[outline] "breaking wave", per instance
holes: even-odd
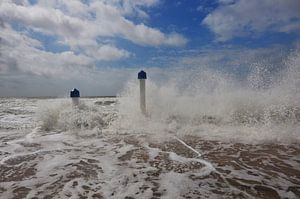
[[[147,118],[142,117],[139,108],[139,87],[136,81],[129,82],[126,88],[120,97],[119,115],[122,121],[123,128],[134,129],[138,132],[145,131],[150,133],[165,134],[165,132],[172,132],[178,135],[189,134],[197,135],[210,139],[225,139],[251,142],[264,141],[300,142],[300,138],[298,134],[300,127],[300,55],[299,51],[294,51],[283,63],[284,70],[273,72],[274,68],[266,65],[256,63],[251,66],[252,70],[247,77],[241,80],[230,74],[225,74],[209,68],[196,68],[192,67],[188,69],[173,68],[171,73],[162,85],[162,83],[151,80],[151,73],[148,73],[150,77],[147,81]]]
[[[41,104],[38,114],[38,118],[40,118],[41,124],[41,129],[47,131],[54,130],[65,131],[69,130],[92,129],[98,128],[99,129],[107,128],[116,116],[114,112],[109,112],[99,107],[99,104],[102,104],[102,101],[98,101],[93,104],[89,103],[80,102],[79,106],[74,106],[69,100],[61,99],[62,100],[49,103],[49,102]]]
[[[133,134],[137,133],[146,134],[161,139],[173,136],[195,135],[210,140],[221,140],[243,142],[281,142],[296,143],[300,142],[299,132],[300,128],[300,51],[294,51],[283,63],[280,70],[274,70],[274,66],[259,64],[251,65],[252,70],[243,80],[231,74],[226,74],[207,67],[174,68],[161,71],[159,75],[164,77],[163,81],[156,81],[150,68],[148,72],[149,78],[146,83],[147,103],[147,117],[142,116],[139,107],[139,87],[138,80],[128,82],[126,87],[117,99],[105,99],[96,102],[91,99],[82,103],[78,106],[73,106],[69,100],[63,100],[59,102],[43,104],[38,116],[41,121],[41,129],[46,130],[59,130],[64,131],[78,129],[109,129],[113,132]]]

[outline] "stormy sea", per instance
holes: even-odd
[[[117,97],[103,98],[104,97],[80,98],[78,105],[73,105],[70,98],[0,98],[0,198],[167,198],[300,198],[300,81],[299,56],[289,57],[284,70],[271,74],[257,70],[242,80],[216,71],[193,68],[189,70],[175,70],[170,79],[159,83],[149,77],[146,81],[146,114],[141,113],[139,105],[139,83],[137,79],[130,80]]]

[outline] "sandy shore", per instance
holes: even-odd
[[[0,167],[0,198],[149,198],[280,198],[300,198],[300,149],[298,145],[259,144],[255,145],[202,140],[198,137],[187,136],[179,138],[193,149],[202,154],[201,158],[192,150],[174,138],[160,143],[149,141],[145,135],[134,136],[130,135],[107,136],[97,134],[96,140],[94,134],[82,136],[63,133],[46,133],[42,135],[36,132],[34,136],[37,140],[31,140],[2,135],[0,149],[1,160]]]

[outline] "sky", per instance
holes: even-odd
[[[191,68],[200,70],[204,66],[228,73],[233,73],[243,78],[248,71],[251,64],[259,62],[267,62],[277,67],[291,51],[300,50],[300,0],[295,0],[119,0],[0,0],[0,96],[67,96],[72,87],[78,87],[82,95],[91,96],[118,95],[128,81],[135,79],[138,71],[142,69],[146,70],[150,76],[164,77],[168,74],[177,75],[173,71],[187,70]]]

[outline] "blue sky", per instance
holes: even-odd
[[[175,67],[197,67],[206,66],[230,72],[237,68],[241,76],[248,71],[247,64],[267,59],[278,63],[278,58],[288,56],[290,50],[298,49],[300,38],[300,0],[173,0],[68,0],[3,0],[0,4],[0,92],[2,96],[27,95],[31,96],[48,95],[63,95],[70,87],[77,86],[88,90],[86,95],[113,95],[120,92],[126,81],[141,68],[150,70],[154,68],[161,71],[170,70]],[[110,78],[117,72],[118,80],[111,83]],[[98,92],[92,93],[96,87]]]

